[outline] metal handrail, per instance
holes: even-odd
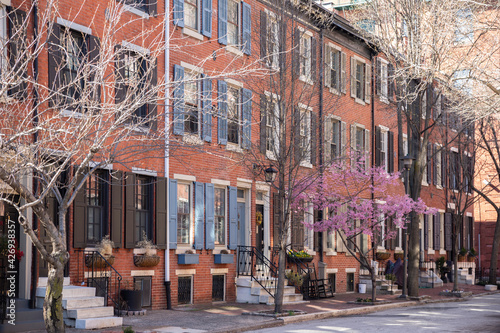
[[[255,281],[274,299],[277,287],[278,267],[261,252],[256,247],[248,246],[238,246],[237,275],[240,276],[250,276],[251,280]]]
[[[79,250],[74,250],[78,254],[79,262],[77,273],[78,275],[77,280],[83,284],[94,287],[103,294],[105,295],[105,305],[109,305],[109,299],[114,306],[116,314],[121,315],[122,305],[120,300],[120,296],[122,277],[120,273],[114,268],[107,258],[97,251]],[[105,282],[103,286],[101,278],[105,278]]]

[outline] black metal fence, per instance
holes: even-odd
[[[249,276],[255,281],[274,298],[277,288],[278,266],[276,265],[266,257],[255,247],[249,246],[238,246],[237,272],[238,276]]]

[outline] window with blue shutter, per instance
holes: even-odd
[[[212,35],[212,0],[202,0],[202,34],[205,36],[210,38]]]
[[[218,80],[218,143],[223,145],[227,145],[227,82],[220,80]]]
[[[218,39],[219,43],[226,45],[227,45],[227,18],[228,0],[218,0]]]
[[[173,105],[174,103],[173,112],[173,131],[175,135],[183,135],[184,129],[184,68],[178,65],[174,65],[174,83],[173,99],[174,97]]]
[[[237,207],[237,188],[229,186],[228,188],[229,192],[228,199],[229,223],[229,244],[228,248],[231,250],[235,250],[237,247],[238,220]]]
[[[215,234],[214,227],[214,185],[210,183],[206,183],[205,186],[205,230],[206,244],[205,249],[214,249],[215,245],[214,238]]]
[[[210,78],[203,76],[202,85],[203,85],[202,90],[203,99],[202,100],[203,125],[202,132],[202,137],[204,141],[208,142],[212,142],[212,82]]]
[[[204,187],[203,183],[195,182],[194,185],[195,209],[195,234],[194,245],[195,249],[200,250],[198,249],[203,249],[204,241]]]
[[[249,149],[251,145],[251,125],[252,103],[252,92],[247,89],[242,89],[242,112],[243,120],[242,143],[242,148]]]
[[[173,15],[174,25],[176,25],[180,27],[184,27],[184,0],[173,0]]]
[[[241,2],[242,6],[242,50],[244,54],[250,55],[251,53],[251,8],[249,4],[244,2]]]
[[[168,206],[169,226],[169,249],[177,249],[177,180],[173,179],[169,179],[168,196],[168,202],[169,208]]]

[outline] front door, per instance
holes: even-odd
[[[263,224],[264,218],[264,205],[258,204],[256,206],[256,247],[263,255],[264,253],[264,222]]]

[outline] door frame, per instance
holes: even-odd
[[[263,201],[259,201],[259,203],[264,205],[263,223],[264,235],[264,255],[268,258],[270,258],[270,232],[271,228],[270,221],[270,187],[267,183],[263,182],[256,182],[256,192],[261,192],[264,194]],[[255,203],[257,205],[257,199]]]

